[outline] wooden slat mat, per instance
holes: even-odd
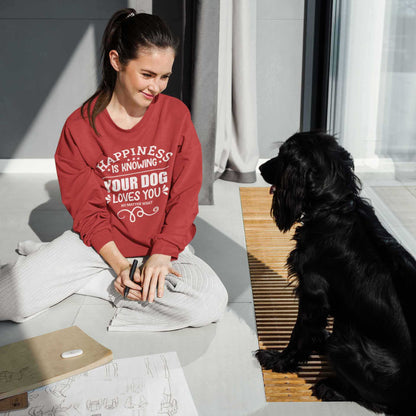
[[[270,215],[271,199],[268,188],[241,187],[240,192],[248,257],[253,294],[257,327],[260,348],[275,348],[282,349],[288,344],[292,329],[297,319],[297,300],[293,295],[294,284],[289,282],[285,265],[287,257],[294,245],[292,238],[293,232],[280,233]],[[301,402],[318,401],[311,394],[310,388],[318,379],[330,375],[330,368],[324,357],[313,355],[307,364],[303,365],[298,374],[285,374],[275,373],[269,370],[263,370],[263,376],[267,401],[286,401]]]

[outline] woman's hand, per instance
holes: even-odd
[[[177,277],[181,277],[180,273],[172,268],[171,259],[170,255],[154,254],[149,257],[142,269],[141,276],[142,291],[141,298],[142,301],[148,301],[152,303],[156,295],[156,287],[157,289],[157,297],[163,297],[165,278],[168,273],[176,275]]]
[[[135,300],[138,301],[142,300],[142,287],[137,283],[140,282],[140,270],[136,269],[133,279],[134,281],[131,280],[129,276],[130,275],[131,265],[121,270],[114,282],[114,286],[117,291],[124,297],[124,291],[126,287],[129,287],[129,294],[125,297],[131,300]]]
[[[140,282],[140,272],[137,268],[134,278],[134,282],[130,280],[129,275],[131,266],[128,260],[122,255],[114,241],[110,241],[103,246],[100,250],[99,253],[112,268],[117,276],[116,280],[114,282],[114,286],[118,293],[124,296],[124,289],[129,286],[130,290],[127,298],[133,300],[141,300],[141,286],[136,283]]]

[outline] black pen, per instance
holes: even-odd
[[[133,263],[130,270],[129,277],[131,281],[134,281],[134,276],[137,266],[138,262],[136,258],[133,262]],[[126,297],[129,293],[130,288],[127,285],[124,290],[124,297]]]

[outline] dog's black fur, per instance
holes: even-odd
[[[296,246],[287,259],[289,275],[297,277],[296,294],[299,300],[298,317],[288,345],[282,352],[275,350],[257,350],[256,356],[263,367],[278,372],[296,372],[299,363],[307,361],[311,351],[326,353],[335,372],[335,377],[322,380],[313,386],[313,393],[322,400],[355,401],[374,411],[405,415],[416,414],[413,397],[415,362],[415,343],[416,261],[385,229],[378,220],[370,204],[359,196],[361,185],[354,173],[353,161],[349,153],[339,145],[334,137],[321,133],[296,133],[280,147],[278,156],[260,166],[262,177],[273,186],[272,214],[279,229],[285,232],[298,222],[294,237]],[[331,335],[326,330],[328,316],[335,318]]]

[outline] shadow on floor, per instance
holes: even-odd
[[[59,186],[57,179],[45,183],[45,188],[49,196],[49,200],[46,202],[33,209],[30,214],[28,224],[42,242],[48,242],[53,240],[62,234],[63,232],[72,228],[72,218],[61,201]]]

